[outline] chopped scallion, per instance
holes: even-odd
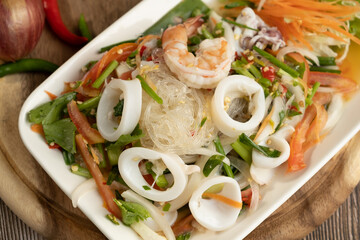
[[[160,104],[164,103],[163,102],[162,98],[158,96],[155,92],[146,82],[144,78],[139,75],[138,74],[136,78],[138,78],[140,80],[141,84],[142,87],[145,92],[152,98],[157,102]]]
[[[246,25],[238,23],[234,21],[230,20],[226,18],[222,18],[222,20],[233,25],[243,28],[249,29],[255,31],[259,31],[258,29],[252,28]]]
[[[98,88],[102,85],[105,80],[116,68],[119,64],[116,60],[113,60],[107,67],[99,77],[95,81],[92,85],[92,87],[97,88]]]
[[[296,71],[286,64],[279,60],[275,57],[269,53],[255,46],[254,45],[253,49],[262,56],[268,60],[276,66],[282,69],[293,77],[296,78],[300,76],[299,72]]]

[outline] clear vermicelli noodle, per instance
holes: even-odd
[[[140,126],[143,130],[146,136],[140,140],[143,146],[156,149],[161,151],[175,153],[180,155],[188,153],[192,149],[196,149],[208,145],[216,136],[217,130],[212,122],[208,106],[211,95],[211,91],[205,90],[201,90],[190,88],[185,84],[178,80],[161,64],[159,69],[148,72],[146,80],[151,81],[155,84],[157,93],[163,100],[163,105],[158,103],[149,98],[143,98],[143,108],[145,109],[140,120]],[[206,121],[201,125],[202,121]]]

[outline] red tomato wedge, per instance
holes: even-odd
[[[72,121],[75,125],[80,134],[84,137],[89,144],[103,143],[105,141],[104,139],[97,130],[91,127],[87,119],[84,114],[81,113],[75,101],[73,100],[69,102],[67,106],[69,115]]]
[[[311,71],[309,80],[310,84],[314,84],[316,82],[320,82],[321,86],[324,87],[330,87],[335,89],[335,91],[343,93],[347,93],[352,92],[357,90],[358,86],[356,82],[351,79],[335,73],[317,72],[312,72]]]
[[[306,136],[306,140],[303,144],[303,151],[306,152],[307,150],[321,141],[325,135],[322,136],[320,135],[321,131],[325,126],[327,121],[327,116],[328,118],[327,112],[323,105],[318,105],[314,104],[314,107],[315,105],[317,111],[316,116],[312,122],[307,132]]]
[[[85,163],[96,183],[99,192],[102,198],[106,205],[106,208],[114,215],[121,220],[122,216],[122,215],[120,210],[113,200],[114,198],[115,200],[115,196],[113,193],[110,189],[109,185],[107,185],[105,180],[98,166],[89,152],[84,137],[79,134],[75,137],[76,141],[77,147]]]
[[[306,167],[306,165],[304,162],[304,157],[303,144],[306,140],[307,131],[310,126],[311,123],[314,119],[316,115],[317,110],[315,106],[314,105],[310,105],[306,110],[302,120],[298,123],[292,136],[290,142],[290,155],[288,161],[288,172],[292,172],[300,170]]]
[[[324,127],[327,121],[327,112],[323,105],[315,104],[311,104],[306,110],[303,118],[297,125],[290,141],[290,156],[288,160],[288,172],[292,172],[297,171],[302,169],[307,166],[304,162],[304,153],[311,147],[315,145],[321,141],[325,135],[320,135],[321,131]]]

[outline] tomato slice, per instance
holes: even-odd
[[[316,108],[316,116],[312,122],[307,132],[306,136],[306,140],[303,144],[303,151],[306,152],[307,150],[321,141],[325,135],[321,136],[320,134],[322,130],[325,126],[327,121],[327,116],[328,118],[327,112],[323,105],[319,105],[315,104],[314,105]]]
[[[288,161],[288,172],[292,172],[300,170],[306,167],[306,165],[304,162],[304,157],[303,144],[306,140],[307,131],[309,128],[311,123],[314,119],[316,115],[317,111],[316,107],[312,104],[306,109],[303,119],[298,123],[292,136],[290,142],[290,155]]]
[[[335,73],[317,72],[311,72],[310,75],[309,81],[312,85],[316,82],[320,82],[321,86],[324,86],[334,88],[337,92],[346,93],[352,92],[357,90],[358,86],[356,82],[351,79]]]
[[[75,125],[80,134],[84,137],[89,144],[92,144],[101,143],[105,142],[104,138],[100,135],[99,131],[91,127],[85,115],[81,113],[75,101],[73,100],[69,102],[67,106],[69,115],[72,121]]]
[[[106,205],[106,208],[114,215],[121,220],[122,216],[122,215],[120,210],[113,200],[115,196],[111,190],[109,185],[107,185],[105,180],[98,166],[95,162],[93,158],[90,154],[88,150],[87,145],[85,142],[85,140],[82,135],[78,134],[75,138],[78,149],[85,163],[96,183],[99,192],[102,198]]]

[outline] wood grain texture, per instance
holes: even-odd
[[[42,169],[25,148],[21,141],[18,131],[17,122],[20,109],[27,96],[47,77],[42,74],[17,74],[0,79],[0,198],[26,223],[46,238],[53,239],[104,239],[103,235],[99,231],[78,209],[72,208],[71,202]],[[359,133],[351,142],[299,191],[258,228],[249,235],[248,239],[276,239],[298,239],[305,236],[329,217],[349,195],[360,179],[359,149],[357,144],[360,139]],[[81,13],[85,15],[93,33],[98,34],[138,2],[129,0],[116,0],[92,1],[90,6],[88,1],[82,0],[76,1],[64,0],[59,2],[61,10],[65,22],[73,32],[76,32],[76,24]],[[39,42],[31,57],[41,58],[62,64],[79,49],[72,47],[60,41],[46,26]],[[359,234],[359,230],[351,230],[355,234]]]

